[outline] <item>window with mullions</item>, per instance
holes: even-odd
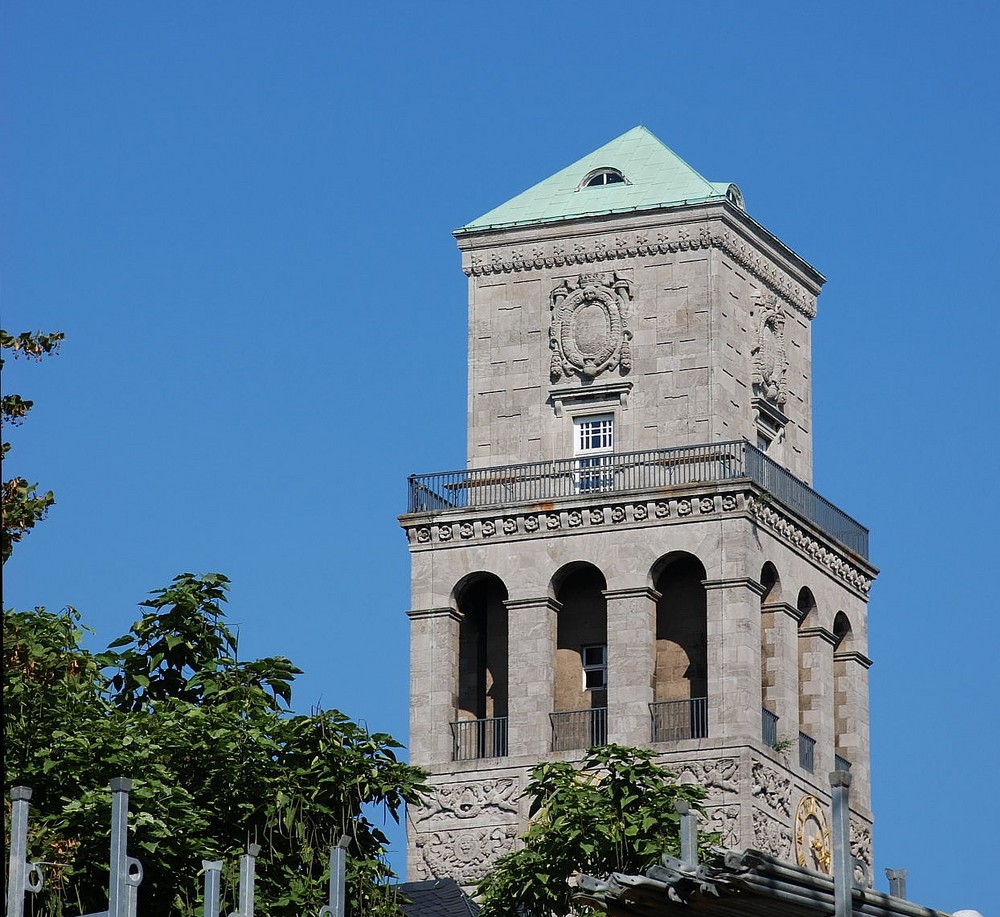
[[[613,489],[614,415],[607,414],[587,417],[582,417],[574,419],[574,456],[576,460],[576,490],[580,493]]]
[[[603,690],[607,688],[607,646],[602,644],[581,647],[581,652],[583,667],[583,686],[585,690]]]

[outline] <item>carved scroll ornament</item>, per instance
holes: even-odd
[[[754,293],[751,316],[754,321],[754,338],[751,348],[753,394],[779,407],[787,401],[787,370],[788,364],[784,333],[785,316],[774,295],[766,299],[759,293]]]
[[[549,333],[551,351],[550,374],[553,382],[577,375],[589,380],[604,371],[618,369],[623,373],[630,372],[632,364],[631,344],[632,334],[627,322],[627,308],[632,298],[631,283],[617,273],[583,273],[574,281],[565,281],[550,293],[551,321]]]

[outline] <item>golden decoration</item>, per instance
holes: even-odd
[[[811,795],[804,795],[800,801],[796,810],[794,825],[794,847],[797,864],[830,875],[832,866],[832,850],[829,824],[819,801]]]

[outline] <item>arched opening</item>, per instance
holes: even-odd
[[[555,661],[553,730],[552,743],[553,750],[578,749],[607,743],[608,664],[607,649],[607,603],[604,593],[606,581],[600,570],[590,564],[580,563],[563,568],[553,581],[554,595],[559,604]]]
[[[809,587],[803,587],[799,592],[796,603],[799,620],[798,661],[799,707],[799,763],[802,768],[811,773],[815,771],[815,732],[823,715],[822,708],[825,686],[821,683],[825,668],[815,656],[824,649],[822,642],[815,639],[805,639],[803,632],[807,621],[811,626],[815,617],[816,601]]]
[[[455,604],[460,615],[457,720],[453,725],[455,760],[507,755],[508,673],[508,635],[506,601],[508,593],[502,581],[492,574],[480,573],[466,577],[455,590]]]
[[[763,591],[761,598],[762,621],[761,626],[761,681],[762,703],[762,742],[772,748],[777,747],[779,739],[778,730],[782,665],[783,661],[780,628],[781,621],[774,613],[764,614],[764,607],[780,602],[781,584],[777,570],[771,562],[766,562],[761,569],[760,580]]]
[[[834,652],[834,702],[835,770],[849,770],[851,765],[850,749],[855,745],[852,720],[853,694],[849,671],[849,657],[852,647],[852,631],[849,619],[843,611],[838,611],[834,621],[833,630],[835,643]]]
[[[654,587],[660,594],[656,611],[655,658],[653,721],[652,729],[653,741],[669,741],[686,738],[699,738],[707,735],[707,707],[708,685],[707,658],[707,599],[703,582],[706,577],[705,568],[696,556],[684,553],[676,553],[663,558],[654,569]]]

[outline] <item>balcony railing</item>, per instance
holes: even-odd
[[[799,765],[806,771],[810,773],[814,773],[814,761],[815,739],[800,731],[799,736]]]
[[[473,720],[463,720],[451,723],[453,738],[453,761],[500,757],[508,755],[508,741],[507,716]]]
[[[550,717],[552,732],[552,751],[583,749],[607,744],[607,707],[601,707],[551,713]]]
[[[603,456],[598,477],[582,468],[577,458],[410,476],[408,512],[431,512],[462,508],[471,509],[512,504],[533,503],[597,492],[641,492],[688,484],[721,482],[748,479],[759,485],[778,501],[862,557],[868,558],[868,530],[745,440]]]
[[[770,748],[774,748],[778,743],[778,723],[779,719],[778,715],[766,708],[762,708],[762,740],[765,745]]]
[[[707,734],[707,698],[693,698],[680,700],[659,702],[649,704],[651,719],[651,742],[664,742],[695,738],[704,738]]]

